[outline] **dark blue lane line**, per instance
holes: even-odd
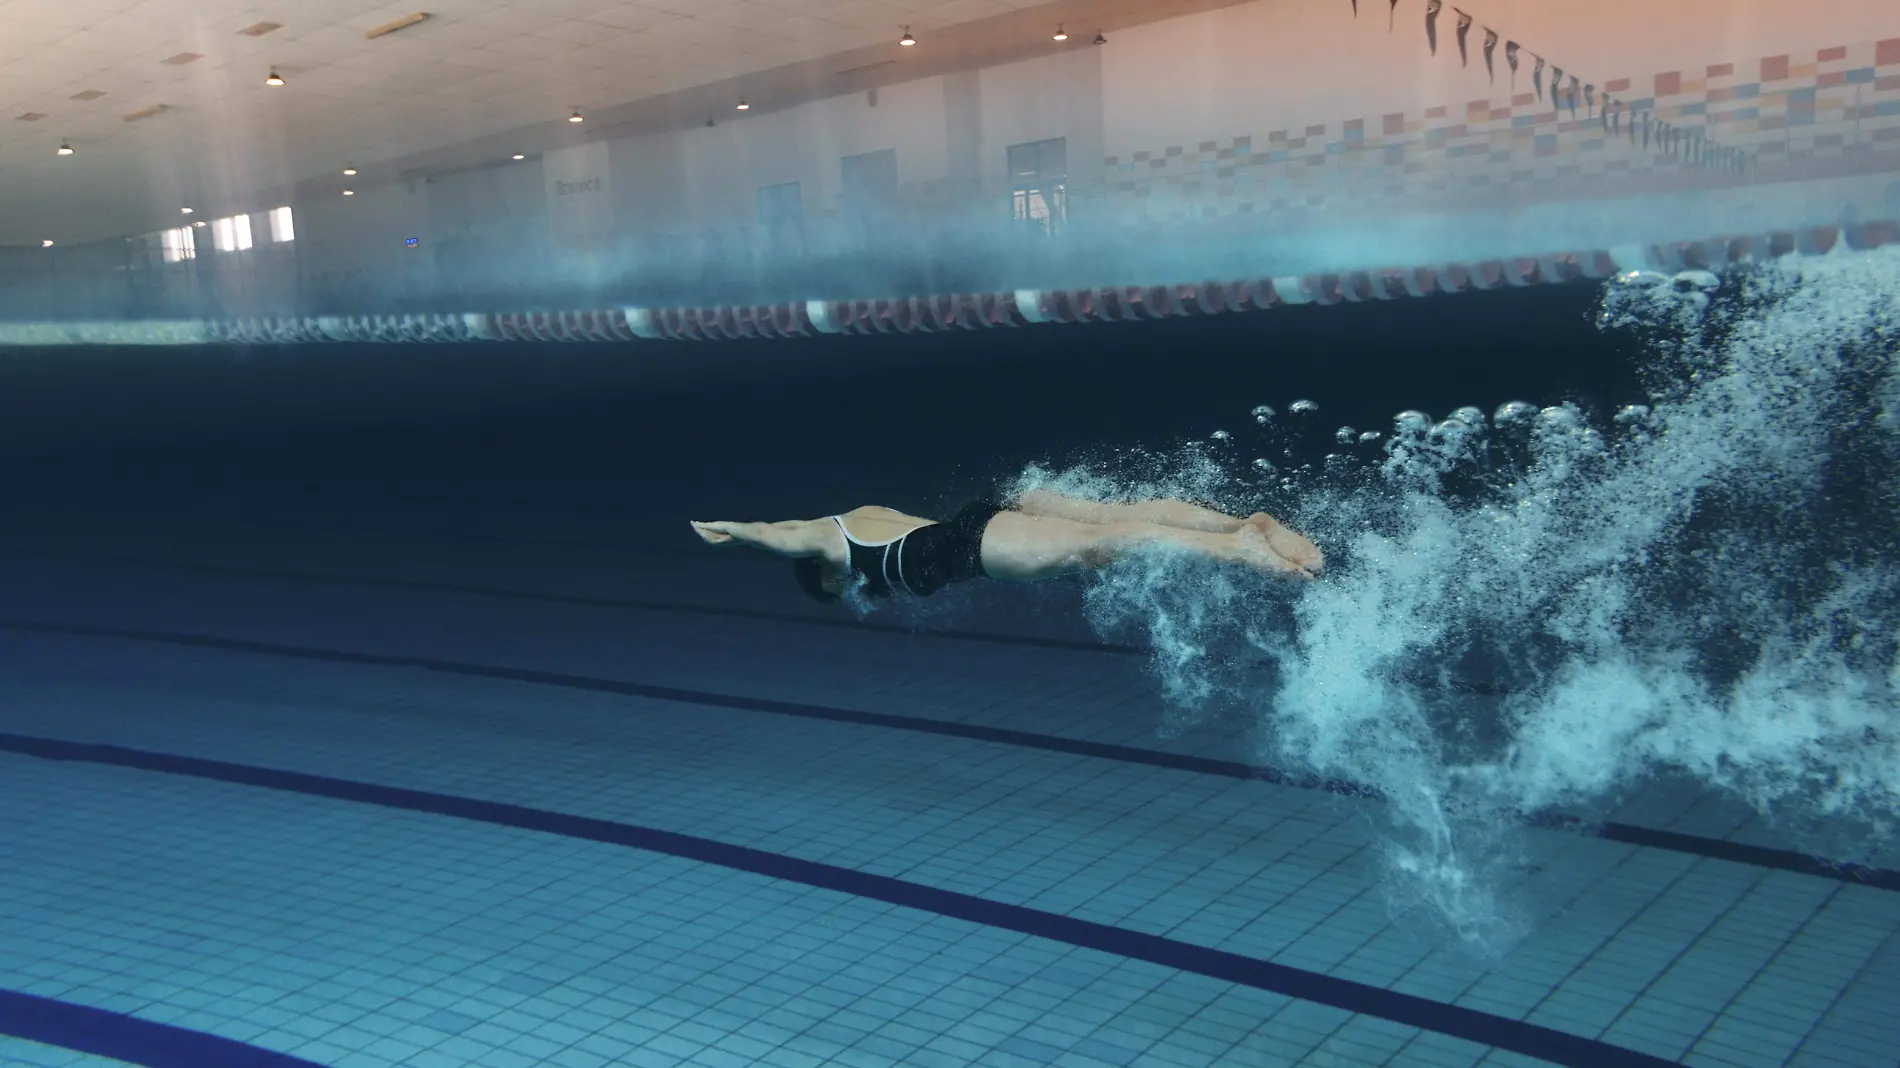
[[[114,1059],[149,1068],[324,1068],[318,1063],[230,1039],[118,1013],[12,991],[0,990],[0,1034],[77,1052]]]
[[[177,562],[129,555],[0,546],[0,553],[20,557],[106,563],[186,573],[279,580],[322,585],[350,585],[420,592],[442,593],[588,607],[711,616],[948,640],[1136,656],[1145,655],[1147,651],[1132,645],[965,630],[923,629],[840,616],[821,616],[650,600],[560,594],[454,583],[303,572],[223,564]]]
[[[1669,1065],[1676,1062],[1549,1028],[1203,946],[846,868],[680,833],[540,809],[297,772],[97,744],[0,734],[0,750],[50,760],[104,764],[442,816],[644,850],[878,901],[1134,959],[1382,1019],[1577,1068],[1614,1068]]]
[[[130,640],[260,655],[368,666],[417,669],[460,676],[490,679],[924,733],[1236,779],[1256,779],[1272,784],[1371,800],[1385,800],[1377,789],[1342,780],[1290,775],[1279,770],[1242,763],[987,726],[649,684],[564,673],[416,657],[343,651],[193,634],[0,618],[0,630]],[[1530,826],[1582,834],[1621,843],[1820,877],[1890,891],[1900,891],[1900,871],[1831,861],[1801,853],[1613,822],[1592,822],[1556,813],[1537,813],[1526,819]]]

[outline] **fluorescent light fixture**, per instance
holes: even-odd
[[[342,190],[342,195],[347,197],[355,195],[355,191],[352,189],[347,189]]]
[[[53,247],[55,243],[54,240],[49,238],[50,239],[43,239],[42,244],[43,249]]]
[[[193,214],[194,210],[191,206],[182,206],[180,209],[181,214],[188,215]]]
[[[743,97],[736,106],[736,110],[744,111],[749,109],[750,105]]]
[[[354,176],[358,173],[357,169],[352,166],[347,166],[342,170],[342,174],[346,176]]]
[[[426,12],[414,12],[365,31],[365,38],[372,40],[411,27],[427,20],[432,16]]]
[[[62,143],[56,151],[56,154],[60,156],[69,156],[74,154],[74,150],[66,140],[62,140]]]
[[[526,160],[525,154],[519,153],[515,153],[511,158],[516,161]]]

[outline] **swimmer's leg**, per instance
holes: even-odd
[[[1059,518],[1082,523],[1106,524],[1128,522],[1144,523],[1206,532],[1229,533],[1239,530],[1246,520],[1188,502],[1174,499],[1157,499],[1129,502],[1100,502],[1039,489],[1025,492],[1011,505],[1012,509],[1026,515]]]
[[[1286,577],[1311,578],[1313,573],[1276,553],[1259,531],[1247,526],[1230,532],[1197,531],[1143,522],[1086,523],[1063,518],[1004,511],[993,517],[984,529],[981,546],[982,570],[992,578],[1015,581],[1032,581],[1104,567],[1130,553],[1160,549],[1184,551],[1219,562],[1239,564]]]

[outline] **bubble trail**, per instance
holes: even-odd
[[[1900,818],[1900,249],[1781,261],[1730,273],[1624,274],[1605,284],[1597,324],[1641,343],[1649,398],[1599,422],[1576,404],[1503,403],[1491,416],[1463,407],[1438,422],[1422,410],[1398,413],[1380,455],[1365,446],[1266,483],[1182,452],[1063,472],[1032,469],[1023,480],[1105,498],[1177,496],[1213,503],[1238,516],[1265,509],[1325,548],[1329,570],[1319,581],[1288,586],[1162,556],[1125,560],[1101,575],[1087,593],[1091,621],[1106,634],[1145,633],[1168,712],[1160,729],[1177,734],[1222,715],[1243,716],[1255,729],[1257,762],[1291,773],[1358,783],[1384,796],[1380,847],[1391,907],[1433,917],[1472,945],[1496,950],[1523,932],[1533,906],[1513,889],[1529,821],[1558,811],[1591,816],[1659,775],[1686,776],[1775,820],[1822,821],[1849,852],[1878,845]]]

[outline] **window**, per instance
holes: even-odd
[[[250,249],[253,244],[249,214],[212,220],[211,228],[214,246],[217,250],[228,252]]]
[[[195,258],[195,241],[193,228],[188,226],[164,231],[161,235],[162,260],[166,263],[174,263]]]
[[[295,234],[292,209],[288,206],[283,206],[271,210],[268,214],[268,220],[270,239],[273,243],[287,243],[295,240]]]
[[[1066,139],[1058,138],[1010,146],[1007,153],[1012,189],[1013,215],[1018,225],[1033,232],[1052,234],[1060,232],[1066,224]]]

